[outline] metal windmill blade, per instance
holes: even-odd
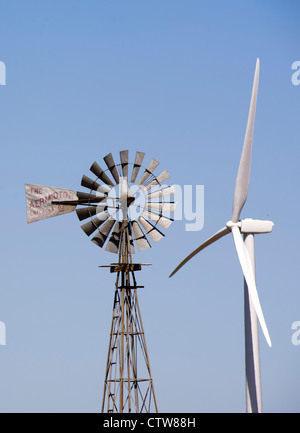
[[[140,251],[142,251],[146,249],[151,248],[151,246],[149,242],[146,237],[137,221],[132,221],[131,224],[133,231],[135,239],[136,244],[137,244],[139,252]]]
[[[154,186],[159,185],[166,181],[168,178],[169,180],[170,175],[166,169],[162,172],[149,183],[145,187],[143,190],[143,191],[147,191]]]
[[[168,229],[174,220],[173,219],[162,215],[163,214],[158,214],[152,211],[147,211],[146,209],[143,213],[143,216],[149,219],[162,226],[163,228]]]
[[[114,228],[108,242],[105,250],[117,254],[119,251],[120,241],[121,233],[122,223],[118,222],[114,225]],[[128,246],[129,244],[129,238],[128,240]]]
[[[139,219],[140,224],[141,224],[145,231],[150,237],[153,241],[153,242],[157,242],[158,241],[164,237],[164,234],[158,230],[155,226],[148,221],[142,216],[140,216]]]
[[[96,231],[95,230],[99,228],[109,217],[110,216],[108,212],[107,211],[97,215],[97,216],[81,226],[82,230],[87,234],[85,235],[89,236]]]
[[[87,207],[76,209],[76,212],[79,219],[81,221],[85,219],[96,215],[97,211],[97,207],[95,206],[89,206]]]
[[[112,229],[116,222],[112,219],[108,219],[106,223],[104,224],[102,228],[99,229],[97,234],[92,238],[92,242],[101,247],[102,248]]]
[[[132,173],[131,179],[131,183],[134,183],[136,179],[143,161],[145,154],[145,153],[136,151],[136,154],[133,168]]]
[[[149,176],[153,174],[154,171],[159,164],[159,162],[153,158],[152,158],[150,162],[144,172],[137,184],[138,185],[142,185],[147,180]]]
[[[106,194],[101,194],[103,195],[98,194],[98,195],[81,192],[78,192],[78,190],[76,194],[79,200],[86,201],[86,203],[99,203],[104,200],[105,200],[107,196]]]
[[[113,158],[112,154],[110,153],[103,158],[106,164],[114,179],[117,185],[119,182],[119,176],[118,172],[116,168],[116,165]]]
[[[90,168],[90,171],[100,179],[104,182],[105,185],[109,185],[113,187],[114,185],[114,184],[107,175],[102,169],[96,161],[95,161]]]
[[[84,175],[83,175],[81,183],[82,186],[94,191],[96,191],[100,193],[107,194],[110,190],[110,188],[105,185],[102,185],[91,179],[88,176]]]
[[[151,188],[146,197],[148,201],[151,199],[155,199],[169,196],[173,195],[174,197],[175,193],[175,185],[171,185],[173,186],[166,186],[162,188],[157,189],[157,187],[154,192]]]
[[[148,209],[152,210],[158,210],[158,211],[170,213],[175,211],[176,203],[174,202],[155,202],[151,201],[146,203],[146,205]]]
[[[122,173],[123,178],[128,178],[128,150],[122,150],[124,151],[120,151],[120,157]]]

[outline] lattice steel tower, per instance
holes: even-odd
[[[131,256],[127,251],[126,230],[121,232],[119,263],[110,266],[110,270],[117,273],[108,354],[106,367],[102,408],[102,412],[158,412],[145,337],[139,304],[137,289],[144,286],[138,286],[135,277],[135,271],[141,270],[141,264],[132,263]]]

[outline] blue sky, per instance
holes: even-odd
[[[299,143],[300,87],[292,84],[292,63],[300,59],[300,10],[298,1],[128,1],[1,1],[0,5],[0,60],[6,64],[6,86],[0,86],[0,139],[2,154],[0,165],[0,188],[2,192],[0,318],[7,326],[7,346],[0,346],[0,411],[5,412],[97,412],[101,404],[113,298],[114,277],[97,265],[110,263],[115,257],[91,244],[80,229],[76,213],[27,225],[24,183],[34,183],[77,190],[90,165],[110,152],[117,155],[120,150],[129,149],[132,160],[136,150],[145,152],[149,160],[154,156],[170,173],[172,182],[178,184],[205,185],[205,223],[201,232],[186,232],[184,221],[174,222],[164,239],[151,249],[136,255],[136,261],[153,263],[137,276],[139,283],[146,286],[140,292],[140,301],[158,404],[160,412],[245,412],[243,304],[243,279],[232,241],[228,236],[199,255],[170,280],[167,276],[185,256],[224,225],[230,219],[234,186],[246,125],[256,58],[260,57],[261,67],[249,194],[241,216],[274,220],[274,233],[256,238],[256,267],[259,295],[273,344],[270,350],[260,334],[263,407],[266,412],[299,412],[300,382],[299,365],[300,347],[292,344],[292,322],[300,320],[300,288],[297,276],[299,265]]]

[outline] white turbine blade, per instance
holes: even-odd
[[[151,199],[158,198],[166,196],[175,195],[175,185],[171,185],[173,186],[168,186],[161,189],[157,190],[153,192],[150,191],[148,195],[147,194],[147,199]]]
[[[226,227],[224,227],[219,231],[202,244],[195,250],[184,259],[173,271],[170,275],[169,277],[171,277],[182,267],[191,259],[196,255],[202,250],[208,246],[221,238],[229,233],[230,233],[230,229]]]
[[[259,74],[259,59],[257,59],[255,72],[252,93],[249,112],[246,132],[237,176],[236,181],[233,202],[232,215],[231,220],[236,223],[239,219],[241,211],[246,201],[248,193],[250,177],[250,173],[251,159],[253,136],[255,117],[257,94],[258,90]]]
[[[269,346],[271,347],[271,341],[267,327],[265,321],[261,307],[257,291],[255,279],[248,252],[245,246],[239,229],[236,225],[231,228],[232,232],[235,246],[245,279],[248,287],[249,293],[251,299],[263,332]]]

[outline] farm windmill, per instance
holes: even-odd
[[[131,260],[137,246],[139,252],[151,247],[149,240],[156,242],[165,236],[157,226],[167,229],[174,220],[169,216],[174,210],[175,204],[171,197],[175,195],[175,187],[162,185],[170,176],[166,169],[157,176],[153,174],[159,163],[153,157],[145,169],[142,165],[145,154],[141,152],[136,152],[134,163],[129,163],[128,150],[120,151],[120,164],[115,164],[112,154],[108,154],[103,159],[108,169],[104,170],[95,161],[89,170],[97,177],[93,180],[84,174],[81,183],[89,192],[76,192],[65,189],[25,184],[28,223],[70,212],[75,210],[80,221],[88,220],[81,227],[88,237],[93,234],[92,242],[101,248],[106,245],[105,250],[117,254],[117,262],[107,265],[111,273],[116,273],[116,278],[111,328],[105,376],[102,404],[102,412],[157,412],[157,405],[144,331],[138,299],[137,289],[143,287],[137,284],[135,273],[147,264],[135,263]],[[141,168],[143,168],[142,175],[136,183]]]
[[[246,372],[246,396],[247,412],[262,412],[261,384],[259,358],[259,348],[257,318],[258,318],[263,332],[269,346],[271,346],[271,341],[262,311],[257,291],[255,277],[254,234],[268,233],[272,231],[273,226],[273,222],[249,219],[240,220],[240,215],[247,198],[249,185],[252,147],[255,116],[259,76],[259,59],[257,59],[251,99],[246,133],[236,181],[234,194],[231,220],[219,231],[201,245],[182,261],[171,274],[170,277],[174,275],[179,269],[197,254],[205,248],[231,232],[233,236],[234,243],[244,277],[244,300],[245,322],[245,350]],[[241,234],[243,232],[244,242]]]

